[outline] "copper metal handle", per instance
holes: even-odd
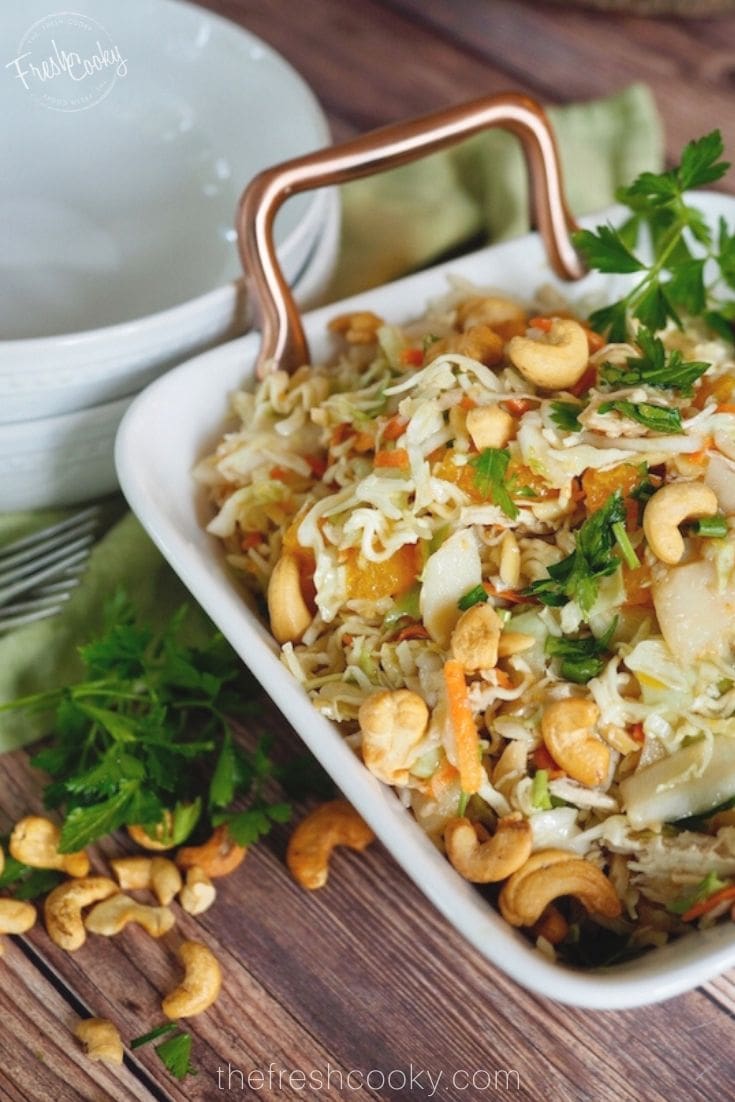
[[[309,361],[309,349],[297,309],[277,259],[273,239],[273,225],[277,211],[288,197],[310,189],[343,183],[412,161],[488,128],[503,127],[520,138],[531,176],[535,217],[552,267],[560,277],[572,280],[584,275],[584,267],[568,236],[576,226],[567,208],[563,192],[559,162],[553,133],[541,105],[523,94],[507,93],[471,101],[427,116],[375,130],[346,143],[282,163],[257,175],[242,194],[237,219],[238,243],[248,288],[259,318],[263,337],[257,364],[258,377],[276,366],[291,372]]]

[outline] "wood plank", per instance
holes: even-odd
[[[204,6],[215,9],[269,42],[296,66],[314,90],[341,137],[349,130],[361,131],[487,93],[505,90],[510,80],[504,65],[448,48],[443,36],[375,0],[347,3],[342,0],[301,0],[297,3],[280,0],[265,5],[257,0],[205,0]]]
[[[129,1067],[114,1068],[89,1060],[72,1036],[79,1014],[27,959],[13,939],[3,939],[5,948],[2,963],[5,979],[0,988],[0,1096],[4,1102],[106,1102],[152,1102],[155,1096],[142,1084]]]
[[[502,66],[518,84],[552,102],[568,102],[612,93],[635,81],[644,81],[652,88],[665,125],[667,151],[671,158],[677,157],[686,141],[719,125],[729,151],[735,150],[735,114],[732,109],[732,75],[735,44],[735,16],[711,20],[684,21],[605,14],[526,0],[487,0],[480,5],[472,0],[385,0],[398,13],[415,18],[424,26],[431,25],[449,49],[466,52],[472,58]]]

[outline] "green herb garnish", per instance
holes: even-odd
[[[640,567],[641,563],[637,556],[627,532],[625,525],[622,521],[614,523],[613,530],[616,541],[626,564],[630,569],[636,569]]]
[[[130,1042],[131,1049],[136,1049],[168,1033],[173,1034],[160,1044],[154,1046],[155,1050],[165,1067],[176,1079],[181,1080],[190,1075],[195,1076],[197,1072],[191,1061],[192,1036],[179,1029],[178,1022],[168,1022],[135,1039]]]
[[[720,880],[712,869],[692,892],[667,904],[667,909],[670,913],[683,914],[696,904],[708,898],[716,892],[727,886],[729,882]]]
[[[680,410],[661,406],[649,402],[634,403],[623,399],[606,401],[600,404],[597,411],[602,414],[614,411],[627,418],[641,424],[652,431],[666,435],[679,434],[683,433]]]
[[[617,617],[599,639],[591,635],[578,638],[547,636],[545,647],[546,654],[560,659],[560,675],[567,680],[580,684],[584,684],[601,673],[605,665],[605,655],[609,653],[609,645],[617,625]]]
[[[7,851],[7,839],[2,839],[2,849],[6,854],[2,874],[0,874],[0,889],[9,889],[15,899],[24,900],[32,900],[46,894],[59,884],[64,877],[62,873],[53,870],[39,869],[28,866],[12,857]]]
[[[559,400],[551,402],[551,418],[558,427],[565,431],[572,432],[581,432],[582,426],[578,418],[583,408],[581,404]]]
[[[635,341],[641,352],[640,356],[627,358],[625,367],[607,362],[602,365],[600,375],[604,382],[615,387],[647,385],[655,388],[677,390],[684,395],[691,395],[694,384],[711,365],[701,361],[685,362],[679,350],[667,352],[662,341],[641,325],[636,334]]]
[[[52,776],[44,791],[45,806],[65,811],[59,850],[74,852],[125,824],[142,824],[149,834],[165,822],[167,841],[176,846],[198,825],[226,821],[225,809],[233,800],[249,799],[259,835],[265,832],[266,823],[283,820],[286,805],[270,805],[263,799],[262,786],[272,769],[264,742],[250,755],[234,744],[228,717],[247,714],[252,708],[252,681],[223,637],[216,633],[202,646],[186,646],[181,637],[186,610],[179,610],[165,630],[157,634],[137,623],[134,609],[122,594],[107,606],[103,635],[79,649],[87,677],[74,685],[16,700],[0,709],[55,710],[54,742],[35,756],[32,763]]]
[[[711,233],[701,212],[686,202],[684,192],[719,180],[728,170],[729,164],[721,160],[724,148],[720,132],[716,130],[685,146],[679,165],[660,174],[644,172],[630,186],[618,190],[617,199],[631,210],[631,217],[619,230],[607,225],[598,226],[594,232],[583,230],[574,235],[575,244],[592,268],[609,273],[626,273],[640,275],[631,290],[619,300],[593,313],[589,321],[600,331],[608,331],[611,341],[624,341],[628,334],[628,319],[632,316],[653,332],[662,329],[669,319],[680,325],[680,311],[692,315],[704,314],[711,325],[726,333],[729,328],[728,310],[705,284],[704,269],[707,260],[712,259],[718,266],[723,281],[730,287],[735,286],[735,243],[722,222],[717,247],[713,245]],[[645,228],[652,243],[653,259],[647,263],[636,252],[639,235]]]
[[[533,776],[531,788],[531,802],[534,807],[543,810],[549,810],[553,808],[553,804],[548,785],[549,779],[548,771],[540,768]]]
[[[477,604],[487,602],[488,598],[487,592],[482,584],[480,584],[467,592],[461,597],[457,603],[459,609],[465,611]]]
[[[619,568],[621,560],[614,552],[616,542],[613,525],[625,520],[625,507],[620,492],[616,491],[600,509],[591,514],[576,532],[576,546],[574,551],[559,562],[548,567],[548,578],[536,580],[524,591],[524,595],[537,597],[543,604],[559,608],[572,600],[576,600],[584,616],[590,611],[596,600],[601,579],[614,573]]]
[[[728,532],[728,526],[726,517],[720,514],[710,517],[703,517],[694,522],[692,530],[695,535],[706,538],[724,538]]]
[[[485,448],[477,455],[468,460],[473,469],[473,478],[474,484],[483,497],[489,499],[500,508],[510,519],[514,519],[518,516],[519,510],[512,500],[507,488],[506,477],[507,468],[510,461],[510,454],[507,449]]]

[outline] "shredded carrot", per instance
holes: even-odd
[[[735,414],[735,404],[731,403],[722,403],[717,405],[717,413],[724,413]]]
[[[379,451],[375,454],[374,463],[375,467],[388,468],[396,468],[407,469],[409,466],[409,456],[405,449],[397,448],[391,451]]]
[[[392,441],[396,440],[404,433],[407,423],[407,419],[398,414],[396,414],[387,421],[383,429],[382,436],[383,440]]]
[[[548,333],[552,329],[553,319],[545,316],[537,316],[529,319],[528,326],[542,331]]]
[[[352,425],[348,422],[343,422],[337,425],[336,425],[331,434],[331,445],[337,445],[343,442],[352,432]]]
[[[356,435],[353,445],[354,450],[359,453],[364,453],[373,450],[375,442],[373,436],[366,432],[361,432]]]
[[[242,539],[240,544],[241,550],[246,551],[258,546],[263,541],[264,537],[261,532],[253,531],[245,534]]]
[[[552,756],[545,745],[541,745],[531,755],[534,766],[538,769],[547,771],[549,775],[549,779],[559,779],[566,775]]]
[[[631,729],[630,734],[634,741],[639,743],[643,743],[645,739],[645,735],[642,723],[635,723]]]
[[[465,394],[460,401],[459,405],[462,410],[468,411],[474,409],[477,405],[476,401],[469,396]]]
[[[532,408],[534,404],[532,400],[523,398],[510,398],[502,401],[500,404],[502,408],[513,416],[522,416]]]
[[[286,468],[276,466],[272,468],[269,473],[270,478],[279,481],[287,481],[294,473]]]
[[[457,764],[460,776],[462,791],[469,795],[477,792],[483,782],[484,776],[481,766],[479,736],[470,705],[463,664],[455,659],[448,659],[444,665],[444,678],[446,689],[449,718],[455,741]]]
[[[606,340],[598,333],[587,326],[583,325],[583,328],[588,341],[588,347],[590,354],[593,354],[601,349],[606,344]]]
[[[424,353],[421,348],[413,347],[407,347],[402,350],[399,357],[401,364],[409,366],[414,366],[419,367],[423,365],[424,359]]]
[[[707,898],[696,903],[682,915],[682,920],[686,922],[692,921],[708,913],[721,903],[735,898],[735,884],[731,884],[714,893]]]
[[[520,591],[512,590],[498,590],[490,582],[483,582],[483,587],[488,595],[512,603],[533,603],[534,598],[523,595]]]
[[[400,642],[413,639],[425,639],[430,638],[428,630],[421,623],[412,623],[399,630],[391,641]]]
[[[597,381],[597,368],[593,365],[589,365],[577,383],[572,386],[568,387],[569,392],[576,397],[584,395]]]
[[[305,458],[311,470],[312,476],[317,479],[322,479],[328,467],[327,458],[319,455],[307,455]]]

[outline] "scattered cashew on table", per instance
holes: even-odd
[[[217,892],[212,880],[230,874],[243,862],[248,849],[234,842],[224,826],[216,828],[210,838],[200,845],[180,847],[174,858],[160,854],[172,847],[166,840],[166,823],[156,837],[135,825],[128,827],[129,836],[149,853],[116,857],[109,860],[114,877],[90,874],[91,862],[85,850],[67,854],[59,851],[61,829],[48,818],[33,815],[20,819],[11,833],[8,847],[12,857],[30,867],[64,872],[69,876],[47,894],[43,907],[46,930],[53,943],[66,952],[76,952],[86,943],[88,933],[109,937],[116,935],[133,922],[157,939],[174,929],[176,917],[171,905],[175,900],[188,915],[202,915],[215,901]],[[288,848],[287,865],[300,884],[312,889],[325,884],[332,848],[342,844],[361,851],[373,840],[374,834],[345,800],[337,800],[318,806],[295,828]],[[205,1012],[216,1001],[222,986],[221,968],[213,952],[203,943],[189,939],[178,945],[177,952],[184,969],[183,979],[162,999],[161,1009],[173,1021]],[[118,1065],[123,1061],[124,1046],[117,1026],[105,1018],[81,1019],[74,1032],[89,1059]],[[0,934],[22,934],[34,927],[37,917],[36,907],[31,902],[0,897]],[[145,891],[155,896],[158,906],[140,902],[127,893]],[[0,873],[4,863],[4,853],[0,847]]]

